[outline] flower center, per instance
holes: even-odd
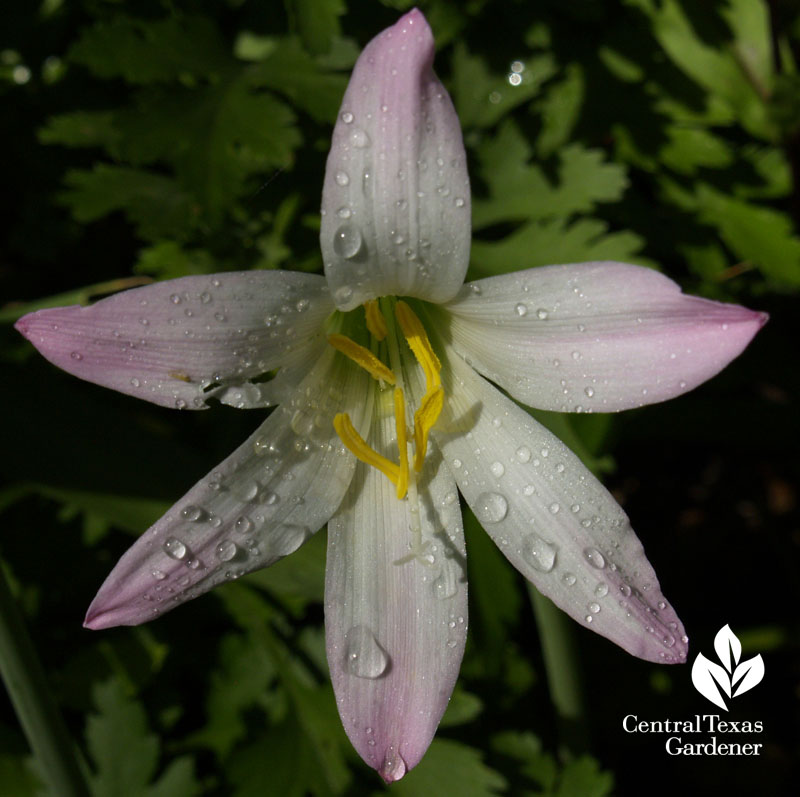
[[[382,385],[386,384],[394,386],[393,401],[399,460],[395,462],[371,448],[355,429],[347,413],[336,414],[333,421],[336,432],[346,447],[362,462],[378,469],[396,485],[398,499],[404,498],[410,486],[415,487],[415,474],[421,471],[426,453],[429,433],[441,413],[444,396],[441,380],[441,364],[431,345],[422,322],[406,302],[385,297],[381,302],[373,299],[364,305],[365,321],[370,337],[370,349],[339,333],[328,335],[328,342],[335,348],[366,371]],[[414,414],[413,441],[413,453],[409,449],[405,395],[402,383],[402,371],[395,319],[409,348],[424,372],[427,390]],[[386,365],[377,354],[379,350],[387,351],[393,368]],[[413,456],[413,472],[409,463]],[[383,310],[387,310],[388,322]]]

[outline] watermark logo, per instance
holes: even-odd
[[[706,658],[701,652],[695,659],[691,675],[694,686],[705,698],[724,710],[728,711],[728,706],[725,701],[725,696],[729,699],[736,697],[748,691],[760,683],[765,673],[764,663],[760,654],[741,662],[741,642],[726,624],[715,636],[714,646],[720,665]]]

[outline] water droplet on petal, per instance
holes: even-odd
[[[490,467],[490,471],[494,477],[499,478],[503,476],[505,472],[505,468],[503,464],[499,461],[494,461]]]
[[[343,187],[348,185],[350,181],[349,175],[343,171],[338,171],[335,175],[335,180],[338,185]]]
[[[562,578],[563,582],[568,586],[573,586],[577,580],[576,576],[573,573],[565,572]]]
[[[350,140],[354,147],[359,148],[365,148],[369,146],[371,142],[368,134],[363,130],[356,128],[351,132]]]
[[[600,582],[596,587],[594,592],[597,597],[601,598],[605,597],[608,593],[609,589],[608,585],[604,582]]]
[[[345,634],[345,666],[350,673],[360,678],[371,679],[379,678],[386,671],[389,661],[389,657],[380,645],[369,628],[363,625],[356,625]]]
[[[187,549],[185,545],[175,537],[171,537],[166,539],[163,545],[163,548],[167,555],[174,559],[179,560],[183,559],[186,555]]]
[[[508,504],[506,499],[503,495],[493,492],[484,492],[479,495],[475,504],[474,511],[476,516],[481,523],[498,523],[506,517],[508,509]]]
[[[551,571],[555,564],[558,547],[554,544],[544,539],[534,532],[525,536],[522,541],[522,556],[525,561],[536,570],[546,573]]]
[[[77,351],[73,351],[70,355],[71,358],[77,361],[79,361],[83,359],[83,355]]]
[[[433,583],[433,587],[435,596],[440,599],[447,599],[456,595],[458,591],[459,573],[459,568],[449,561],[445,561],[441,574],[437,577]]]
[[[234,527],[236,531],[242,534],[250,533],[254,527],[253,521],[248,516],[239,516],[235,522]]]
[[[394,747],[389,747],[383,762],[380,773],[383,778],[386,782],[393,782],[401,779],[406,773],[407,767],[401,756],[395,751]]]
[[[597,550],[593,548],[586,548],[583,553],[585,558],[590,565],[598,569],[604,569],[606,562],[602,554]]]
[[[600,612],[600,608],[601,608],[599,604],[595,602],[593,602],[588,605],[588,609],[591,613],[596,614]]]
[[[547,319],[549,314],[547,310],[540,307],[537,311],[537,317],[541,320],[545,320]]]
[[[346,124],[351,124],[355,116],[350,112],[342,112],[341,117],[342,121]]]
[[[181,517],[190,522],[197,522],[201,520],[205,517],[205,512],[201,507],[191,504],[184,507],[181,511]]]
[[[520,446],[516,451],[516,457],[519,462],[524,464],[530,461],[532,453],[530,449],[526,446]]]
[[[515,307],[515,311],[518,316],[522,317],[527,315],[528,309],[526,304],[522,303],[518,303]]]
[[[218,544],[215,551],[217,558],[221,561],[226,562],[232,560],[236,555],[238,550],[236,544],[229,540],[224,540]]]
[[[334,236],[333,247],[336,254],[343,258],[348,259],[355,257],[361,249],[363,242],[362,236],[358,228],[351,225],[342,225],[335,231]]]

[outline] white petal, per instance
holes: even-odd
[[[369,43],[356,63],[336,125],[326,170],[322,201],[321,242],[325,271],[335,303],[344,311],[377,296],[393,294],[415,296],[439,303],[456,295],[468,266],[470,239],[470,190],[460,126],[450,98],[432,70],[434,43],[430,27],[416,8]]]
[[[361,756],[388,781],[396,780],[418,763],[430,742],[456,682],[466,637],[467,615],[466,563],[460,509],[454,480],[441,465],[441,454],[433,450],[426,459],[419,486],[422,546],[413,557],[412,510],[408,500],[397,500],[394,486],[379,471],[359,463],[346,499],[328,527],[328,552],[325,605],[328,658],[341,718],[350,739]],[[372,444],[380,451],[396,448],[392,419],[384,419],[373,426]]]
[[[295,361],[300,351],[315,343],[322,346],[321,323],[334,310],[323,277],[284,271],[252,271],[177,278],[116,294],[86,307],[76,306],[45,309],[26,315],[16,323],[16,327],[49,361],[78,377],[164,406],[191,409],[207,409],[206,400],[215,393],[211,385],[237,386],[252,393],[250,379]]]
[[[766,320],[766,315],[736,305],[719,303],[682,294],[678,285],[654,270],[618,263],[589,263],[574,265],[541,267],[466,284],[457,298],[446,306],[452,315],[444,325],[453,347],[475,368],[524,403],[543,409],[562,411],[615,411],[665,400],[690,390],[717,373],[742,351]]]
[[[225,581],[267,566],[294,551],[329,519],[341,501],[353,475],[353,462],[333,430],[332,416],[339,411],[350,411],[354,423],[363,424],[368,376],[329,348],[314,370],[300,384],[291,400],[277,408],[243,445],[189,491],[175,506],[136,542],[111,572],[88,611],[86,625],[95,629],[119,625],[134,625],[151,619]]]
[[[476,516],[510,562],[546,596],[583,625],[611,639],[632,654],[657,662],[684,661],[687,650],[682,624],[662,595],[657,578],[626,516],[613,498],[566,446],[450,352],[445,374],[448,397],[441,419],[433,431],[461,491]]]

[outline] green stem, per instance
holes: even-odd
[[[20,723],[52,793],[64,797],[86,797],[89,793],[86,781],[78,763],[73,745],[48,689],[45,675],[7,583],[0,562],[0,672]]]
[[[562,759],[567,760],[587,751],[589,746],[579,658],[574,637],[573,621],[529,583],[528,590],[539,632],[550,695],[556,714],[559,733],[559,754]]]

